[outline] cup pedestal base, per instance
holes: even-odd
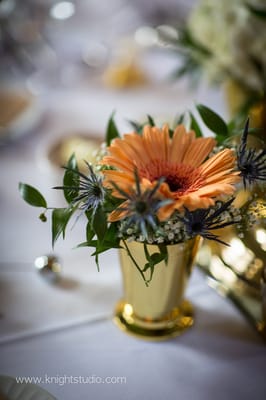
[[[176,308],[164,318],[155,320],[150,318],[140,318],[135,314],[132,306],[124,301],[122,300],[117,303],[114,319],[115,324],[123,331],[136,337],[149,340],[159,341],[175,337],[180,335],[192,326],[194,321],[193,314],[193,307],[189,301],[185,300],[181,303],[180,307]]]

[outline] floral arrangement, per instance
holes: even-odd
[[[258,181],[263,182],[266,178],[266,151],[247,148],[247,138],[249,129],[247,121],[239,147],[221,145],[227,136],[229,128],[221,117],[205,106],[197,105],[199,114],[208,127],[217,133],[215,137],[204,137],[195,116],[191,112],[183,114],[172,129],[166,124],[159,128],[149,115],[147,123],[141,125],[132,121],[135,131],[120,136],[112,115],[108,124],[105,144],[99,152],[96,165],[87,164],[88,174],[79,171],[76,158],[73,154],[65,168],[63,185],[55,188],[62,190],[68,205],[64,208],[49,208],[45,199],[39,191],[28,184],[20,183],[19,188],[22,198],[31,205],[45,209],[40,216],[41,221],[47,221],[46,212],[52,210],[52,239],[53,245],[60,236],[65,236],[67,226],[72,216],[84,216],[86,227],[86,241],[78,245],[93,247],[96,263],[99,267],[99,254],[110,249],[123,247],[132,258],[126,242],[135,240],[143,243],[147,260],[146,266],[136,266],[147,284],[151,280],[155,265],[163,260],[167,260],[167,245],[184,242],[197,236],[224,243],[216,233],[216,230],[235,223],[242,230],[247,228],[255,219],[255,204],[253,218],[243,214],[233,206],[233,196],[237,183],[243,180],[245,187]],[[147,244],[155,244],[155,253],[149,254]],[[149,271],[149,278],[144,274]]]
[[[265,53],[266,43],[266,8],[260,0],[222,0],[218,1],[202,0],[192,9],[184,28],[178,29],[176,38],[162,33],[162,39],[173,46],[182,57],[183,62],[176,73],[177,77],[190,72],[196,78],[199,71],[203,72],[211,82],[223,82],[228,78],[236,82],[252,96],[254,101],[265,95],[266,57]]]

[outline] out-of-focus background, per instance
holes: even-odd
[[[102,4],[94,0],[77,1],[27,0],[23,2],[12,0],[2,0],[0,4],[1,31],[1,77],[3,81],[21,80],[35,94],[42,94],[50,89],[73,88],[89,86],[95,78],[99,78],[107,66],[119,60],[128,61],[136,59],[141,60],[146,52],[157,45],[155,33],[151,30],[159,25],[168,24],[174,25],[184,21],[194,1],[170,1],[166,2],[150,1],[145,4],[138,0],[130,1],[112,0]],[[158,64],[154,69],[163,69]]]
[[[210,46],[223,54],[216,66],[201,56],[209,53],[196,46],[196,58],[190,58],[186,45],[191,45],[191,36],[182,36],[182,29],[199,0],[0,0],[0,296],[0,374],[14,376],[51,375],[128,375],[127,389],[105,385],[73,385],[63,386],[42,382],[41,386],[63,399],[99,398],[148,398],[154,394],[153,398],[170,398],[177,391],[186,399],[231,398],[249,399],[252,395],[259,399],[265,385],[263,351],[258,343],[258,337],[237,309],[207,286],[205,278],[196,269],[188,293],[196,305],[197,321],[194,331],[179,342],[169,342],[166,347],[149,344],[143,352],[143,345],[117,331],[110,322],[114,306],[122,291],[117,250],[101,256],[101,272],[98,273],[89,248],[72,249],[85,239],[84,222],[80,218],[69,231],[64,241],[60,239],[53,250],[51,244],[51,222],[43,223],[38,219],[40,212],[22,201],[18,189],[18,182],[25,182],[36,187],[43,193],[51,207],[65,205],[63,195],[51,187],[62,184],[63,166],[74,151],[82,168],[84,159],[92,162],[103,139],[108,120],[112,114],[120,132],[133,131],[131,121],[143,123],[150,114],[158,125],[168,122],[172,127],[180,114],[200,103],[207,105],[227,120],[231,117],[223,85],[214,86],[202,73],[195,86],[194,73],[195,61],[202,62],[203,70],[223,77],[223,67],[244,67],[244,83],[249,75],[253,94],[257,95],[254,67],[260,74],[265,65],[264,36],[265,22],[260,17],[253,27],[241,1],[205,1],[211,9],[214,4],[219,8],[203,23],[191,22],[193,28],[198,28]],[[63,268],[58,282],[43,276],[34,263],[40,256],[52,254],[57,257]],[[259,29],[261,33],[251,57],[253,63],[244,62],[246,45],[254,43],[253,36]],[[220,26],[221,16],[234,28],[230,37],[231,30]],[[206,22],[214,22],[218,35],[212,33],[213,25],[205,30]],[[232,50],[238,61],[233,63],[228,54]],[[172,44],[182,41],[181,51]],[[187,70],[180,74],[185,58]],[[263,56],[259,65],[255,54]],[[250,378],[244,386],[243,376]],[[212,134],[205,128],[206,135]]]
[[[42,0],[0,0],[0,7],[0,185],[0,216],[1,220],[0,267],[7,280],[1,293],[3,307],[9,315],[15,314],[4,326],[4,333],[7,337],[58,325],[74,318],[74,314],[82,318],[87,303],[80,299],[68,316],[65,312],[69,299],[65,294],[57,306],[64,311],[62,315],[52,313],[46,308],[37,319],[35,307],[28,307],[29,298],[39,296],[33,292],[35,287],[41,298],[48,296],[52,302],[57,291],[52,287],[44,287],[42,292],[36,282],[31,285],[32,290],[28,292],[26,282],[29,277],[35,281],[38,277],[34,267],[34,260],[41,255],[53,252],[62,259],[67,277],[83,286],[85,282],[95,279],[100,285],[105,281],[111,291],[111,297],[117,298],[114,282],[120,287],[120,273],[114,264],[112,280],[107,273],[98,274],[93,260],[88,249],[71,250],[84,239],[84,226],[79,220],[66,236],[66,241],[59,241],[53,251],[51,244],[51,233],[49,211],[47,224],[38,220],[39,210],[28,206],[21,198],[18,191],[18,182],[25,182],[38,188],[48,200],[48,205],[58,207],[66,205],[62,193],[50,188],[60,185],[66,163],[71,154],[75,153],[81,168],[85,165],[82,160],[93,161],[104,137],[107,124],[112,112],[119,130],[124,133],[133,129],[130,121],[142,123],[150,114],[158,125],[167,122],[172,126],[182,112],[195,108],[195,103],[204,103],[226,118],[229,114],[222,85],[213,86],[204,74],[200,75],[196,86],[192,74],[186,73],[177,78],[176,70],[181,67],[189,48],[185,41],[181,52],[172,44],[182,39],[182,31],[194,10],[200,3],[195,0],[142,1],[111,0],[104,2],[93,0],[62,1]],[[24,316],[28,322],[21,317],[17,320],[20,309],[14,306],[18,297],[28,311]],[[227,23],[228,2],[219,11]],[[229,12],[235,15],[244,13],[239,5]],[[17,285],[22,276],[25,281],[18,290]],[[16,275],[24,269],[31,274]],[[208,25],[209,18],[207,13],[207,18],[203,26]],[[101,310],[102,302],[96,301]],[[239,21],[243,26],[243,15]],[[211,133],[205,128],[206,135]]]
[[[195,1],[170,1],[166,2],[152,1],[147,2],[114,0],[102,3],[93,0],[83,1],[52,1],[30,0],[21,2],[14,0],[1,0],[0,11],[1,28],[0,32],[1,114],[1,143],[6,143],[9,139],[32,132],[31,122],[49,121],[52,112],[58,109],[64,113],[64,118],[73,120],[82,111],[82,102],[86,108],[85,116],[90,117],[83,128],[79,117],[74,123],[65,122],[65,128],[92,130],[102,130],[108,117],[113,110],[117,111],[118,119],[142,118],[147,113],[155,113],[160,117],[167,119],[187,107],[188,100],[182,83],[177,84],[169,78],[179,59],[159,44],[156,28],[161,25],[175,25],[184,21]],[[159,100],[165,95],[173,105],[170,111],[168,104]],[[30,139],[39,134],[41,124]],[[153,92],[153,100],[152,105],[148,97]],[[197,96],[189,93],[191,99]],[[27,97],[23,91],[27,91]],[[27,113],[31,115],[26,118]]]
[[[50,232],[46,225],[34,220],[32,211],[19,197],[17,186],[21,180],[39,188],[49,199],[57,201],[60,195],[49,188],[59,184],[63,173],[62,167],[74,151],[82,166],[84,159],[91,160],[104,136],[109,117],[115,111],[115,120],[121,132],[132,131],[132,127],[128,121],[144,122],[148,113],[160,124],[167,122],[171,125],[181,113],[194,107],[195,102],[210,104],[222,114],[226,113],[222,90],[211,87],[203,77],[198,86],[191,86],[190,76],[173,80],[173,74],[179,64],[178,53],[169,50],[168,45],[161,41],[157,28],[161,26],[175,36],[174,27],[183,24],[196,1],[139,1],[111,0],[107,2],[100,2],[95,0],[59,1],[28,0],[23,2],[14,0],[1,0],[0,5],[1,28],[0,33],[0,124],[1,200],[2,226],[6,226],[5,233],[1,235],[1,260],[32,260],[37,253],[50,248]],[[34,236],[23,224],[21,210],[34,225]],[[20,233],[29,244],[33,235],[34,246],[25,245],[18,237]],[[10,253],[9,243],[17,241],[16,249]]]

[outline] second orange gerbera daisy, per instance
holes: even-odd
[[[143,189],[154,187],[160,178],[164,178],[164,182],[159,186],[158,193],[162,198],[171,199],[171,203],[161,208],[158,212],[158,217],[162,220],[168,218],[175,209],[181,209],[185,207],[190,210],[194,210],[198,208],[206,208],[214,204],[215,199],[222,194],[231,195],[234,190],[233,184],[238,181],[239,172],[234,172],[235,158],[232,150],[225,149],[207,159],[216,142],[213,138],[196,138],[193,131],[187,132],[183,125],[177,126],[171,139],[167,124],[162,129],[148,125],[144,127],[142,136],[136,133],[125,134],[123,138],[116,138],[108,148],[109,154],[103,158],[101,163],[115,168],[103,171],[105,178],[105,185],[113,188],[113,194],[120,198],[119,192],[114,190],[113,182],[124,191],[130,192],[135,183],[135,171],[137,171]]]

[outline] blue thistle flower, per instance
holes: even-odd
[[[227,245],[224,241],[220,240],[218,236],[211,232],[213,230],[217,230],[236,223],[233,218],[229,221],[224,222],[223,213],[230,210],[230,207],[235,198],[232,198],[225,203],[217,202],[215,206],[207,209],[198,209],[194,211],[189,211],[186,207],[185,211],[184,216],[180,218],[184,225],[186,231],[189,236],[192,237],[199,235],[206,239],[214,240],[225,245]]]
[[[116,190],[120,193],[124,201],[114,212],[119,217],[112,220],[124,220],[123,231],[125,232],[130,227],[134,226],[135,229],[139,230],[146,240],[148,237],[148,233],[149,229],[155,231],[159,229],[158,220],[156,214],[161,207],[168,204],[172,201],[168,199],[163,200],[156,197],[156,193],[163,180],[164,179],[159,179],[153,189],[147,189],[142,191],[138,174],[136,169],[134,173],[135,177],[136,188],[128,192],[123,191],[114,181],[112,184]]]
[[[98,207],[104,203],[106,192],[102,184],[103,177],[95,173],[92,167],[89,163],[85,161],[89,171],[88,177],[84,174],[77,170],[66,167],[63,168],[70,171],[78,176],[79,180],[78,185],[69,186],[55,187],[55,189],[72,190],[78,192],[78,195],[74,198],[73,203],[75,204],[80,203],[78,207],[86,211],[91,209],[95,213]]]
[[[250,149],[247,148],[247,139],[249,131],[249,118],[245,125],[244,131],[241,139],[241,143],[238,150],[237,155],[237,163],[239,171],[241,172],[240,175],[243,179],[244,186],[246,189],[247,183],[251,185],[253,183],[260,180],[265,181],[266,179],[266,149],[262,149],[258,150],[252,148]]]

